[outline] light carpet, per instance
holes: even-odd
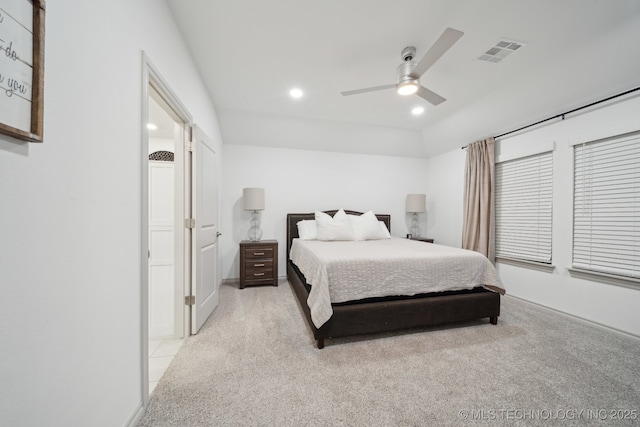
[[[249,287],[242,290],[227,284],[220,289],[220,304],[198,334],[187,339],[153,392],[140,426],[413,426],[508,425],[640,425],[640,340],[507,296],[502,298],[501,316],[496,327],[485,320],[400,332],[330,340],[324,349],[318,351],[288,282],[282,280],[279,287]]]

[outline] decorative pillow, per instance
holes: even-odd
[[[315,211],[315,219],[317,231],[317,239],[326,241],[345,240],[356,240],[348,217],[344,210],[340,209],[334,216],[333,218],[327,214],[319,211]]]
[[[315,220],[302,220],[297,223],[298,235],[301,240],[317,240],[317,231],[316,224]]]
[[[375,240],[383,238],[380,228],[378,219],[371,210],[361,215],[348,215],[355,236],[355,240]]]

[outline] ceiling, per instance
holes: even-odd
[[[640,85],[640,57],[637,53],[637,42],[640,38],[640,2],[635,0],[333,0],[167,0],[218,112],[223,143],[280,146],[278,132],[264,125],[260,132],[277,132],[270,138],[253,138],[239,129],[254,121],[257,125],[271,119],[276,123],[291,123],[293,119],[315,126],[330,126],[338,132],[351,128],[385,129],[388,139],[384,150],[376,149],[373,154],[428,157],[449,151],[479,139],[499,134]],[[345,97],[339,92],[395,83],[395,69],[402,61],[399,53],[406,46],[415,46],[420,59],[448,26],[465,33],[422,77],[420,83],[448,100],[434,107],[415,95],[402,97],[392,89]],[[477,59],[502,38],[526,44],[497,65]],[[304,149],[331,150],[331,144],[300,134],[286,146]],[[346,138],[339,151],[368,152],[366,143]],[[292,99],[288,93],[295,86],[305,91],[301,99]],[[394,143],[394,130],[400,138],[413,138],[410,144]],[[426,110],[421,116],[411,115],[411,109],[421,104]]]

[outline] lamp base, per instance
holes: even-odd
[[[260,241],[262,236],[262,230],[258,227],[251,227],[248,233],[248,237],[250,241]]]
[[[259,225],[260,223],[259,218],[259,214],[257,210],[254,210],[252,213],[251,226],[248,232],[248,237],[250,241],[259,241],[262,237],[262,231]]]
[[[412,237],[420,237],[421,235],[421,229],[418,224],[418,214],[414,212],[413,214],[412,223],[410,230],[410,232]]]

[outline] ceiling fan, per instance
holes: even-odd
[[[398,94],[403,95],[407,95],[416,94],[435,106],[445,101],[446,99],[421,85],[419,81],[420,77],[448,50],[453,46],[464,33],[448,27],[418,63],[413,60],[415,56],[416,50],[413,46],[406,47],[401,51],[401,56],[404,62],[398,66],[396,71],[397,77],[397,83],[386,85],[341,92],[342,96],[347,96],[392,88],[396,88]]]

